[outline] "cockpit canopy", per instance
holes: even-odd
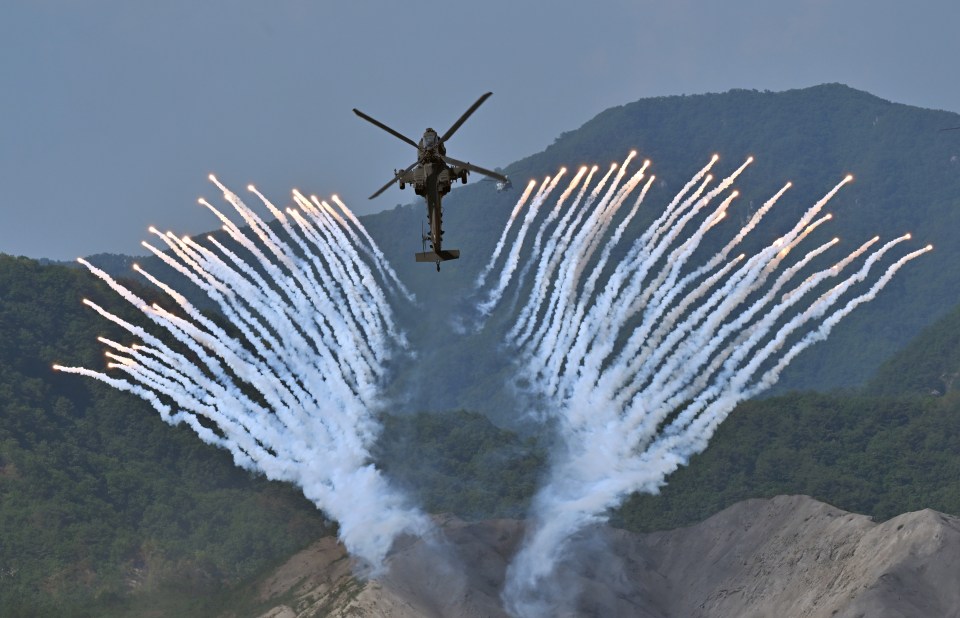
[[[424,133],[422,142],[424,148],[428,149],[432,149],[436,147],[439,143],[439,139],[437,133],[432,129],[428,128]]]

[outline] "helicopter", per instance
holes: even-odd
[[[396,181],[402,191],[408,185],[413,186],[415,194],[425,197],[429,230],[427,234],[422,234],[423,251],[415,254],[416,262],[435,262],[439,272],[441,262],[459,258],[459,249],[442,249],[442,198],[450,191],[452,184],[458,179],[466,185],[469,172],[475,172],[496,180],[499,186],[510,187],[510,178],[496,172],[447,156],[445,143],[493,92],[486,92],[441,136],[433,128],[427,128],[418,143],[354,107],[353,113],[417,149],[419,158],[404,170],[394,170],[394,177],[368,199],[376,199]],[[426,251],[426,244],[429,240],[431,251]]]

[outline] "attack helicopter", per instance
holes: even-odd
[[[394,170],[394,177],[371,196],[371,200],[381,195],[396,181],[402,191],[408,185],[413,186],[415,193],[425,198],[429,231],[422,235],[423,251],[415,254],[416,262],[435,262],[439,272],[441,262],[459,258],[459,249],[442,249],[442,199],[450,190],[452,184],[458,179],[465,185],[469,172],[475,172],[496,180],[499,186],[510,187],[510,178],[496,172],[447,156],[445,143],[493,92],[486,92],[441,136],[433,128],[427,128],[418,143],[368,115],[355,108],[353,113],[417,149],[419,158],[404,170]],[[429,240],[431,251],[426,251],[426,244]]]

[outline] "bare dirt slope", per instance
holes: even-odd
[[[865,516],[847,513],[804,496],[783,496],[768,500],[749,500],[730,507],[698,525],[676,530],[639,535],[609,528],[596,528],[575,541],[576,556],[542,592],[559,605],[550,615],[672,617],[904,617],[927,616],[960,617],[960,519],[928,510],[905,514],[878,525]],[[399,543],[390,559],[390,572],[363,582],[356,578],[343,547],[325,538],[292,558],[259,586],[260,600],[273,607],[263,617],[296,618],[315,616],[425,617],[506,617],[499,601],[506,565],[523,536],[522,522],[504,520],[469,523],[450,518],[439,518],[441,538],[432,541],[410,540]]]

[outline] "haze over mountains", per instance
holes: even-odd
[[[613,516],[616,523],[638,531],[694,522],[737,500],[780,493],[804,493],[881,518],[928,507],[960,513],[957,397],[952,377],[959,369],[954,345],[932,347],[931,342],[955,341],[955,312],[933,323],[960,303],[957,240],[960,137],[936,131],[960,123],[958,115],[896,105],[842,86],[832,85],[782,93],[736,92],[645,100],[605,112],[540,153],[507,167],[519,190],[528,176],[550,175],[563,165],[621,160],[632,147],[651,158],[658,180],[634,229],[645,226],[681,184],[716,151],[722,156],[720,173],[729,172],[751,154],[758,158],[738,184],[743,194],[730,213],[748,215],[788,179],[796,185],[772,213],[773,223],[791,221],[850,171],[858,179],[831,202],[836,216],[823,238],[839,235],[852,248],[876,233],[888,239],[912,230],[918,246],[932,241],[937,251],[909,265],[875,302],[861,308],[830,337],[797,360],[783,388],[827,388],[862,384],[875,374],[868,393],[895,394],[902,399],[837,394],[793,396],[746,403],[723,427],[709,450],[671,478],[661,497],[639,496]],[[63,607],[64,598],[88,608],[90,597],[122,614],[132,598],[156,600],[189,580],[202,598],[246,580],[328,530],[323,517],[288,488],[251,479],[234,469],[224,453],[202,446],[189,432],[164,426],[144,404],[95,384],[49,373],[53,361],[102,367],[95,338],[105,327],[79,303],[88,293],[111,308],[119,302],[85,274],[4,257],[0,262],[0,307],[3,417],[0,427],[0,484],[4,546],[0,559],[0,614],[30,613],[39,601],[27,591],[43,589]],[[478,414],[450,412],[459,408],[482,412],[507,428],[522,424],[515,400],[502,392],[513,370],[496,345],[483,335],[451,336],[449,317],[454,309],[474,302],[471,283],[487,259],[519,192],[501,193],[476,180],[447,198],[445,245],[461,249],[463,258],[438,272],[413,262],[425,208],[418,202],[363,219],[366,225],[419,302],[404,310],[403,325],[420,352],[416,365],[398,367],[391,414],[377,462],[432,512],[451,511],[470,518],[521,515],[544,462],[545,437],[499,430]],[[116,272],[129,272],[128,259],[100,256]],[[926,332],[875,375],[877,368],[927,326]],[[167,280],[165,270],[149,262],[146,268]],[[422,409],[444,415],[410,415]]]

